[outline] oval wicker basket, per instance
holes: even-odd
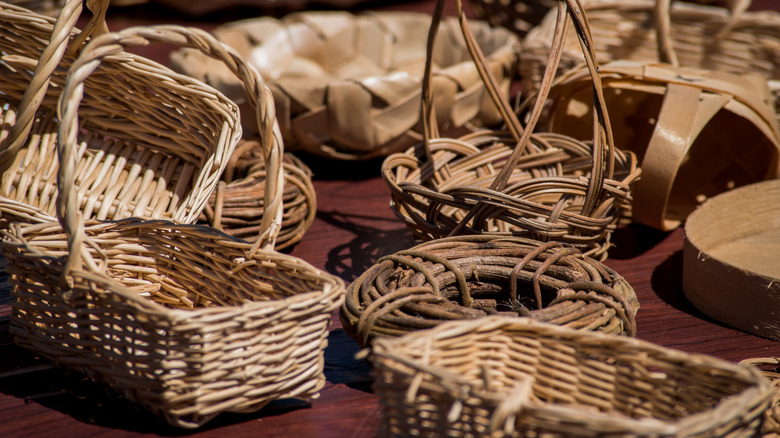
[[[262,149],[257,139],[244,139],[238,144],[216,189],[211,195],[199,221],[233,236],[252,241],[258,237],[265,208],[265,181],[268,173],[266,167]],[[297,244],[312,224],[317,212],[317,202],[312,180],[312,172],[300,159],[289,153],[285,153],[282,162],[282,169],[284,177],[284,188],[282,192],[283,212],[281,224],[275,244],[276,250],[282,250]]]
[[[483,235],[436,239],[382,258],[349,285],[340,313],[343,328],[362,346],[368,345],[374,338],[391,336],[396,337],[414,331],[436,326],[446,321],[481,318],[493,314],[521,316],[576,328],[631,336],[635,335],[635,316],[639,306],[635,292],[623,278],[603,264],[559,243],[537,241],[514,237],[501,238]]]
[[[423,82],[423,115],[425,142],[405,152],[391,155],[383,162],[382,173],[391,191],[391,207],[421,241],[450,235],[484,233],[496,235],[518,235],[544,241],[559,241],[577,247],[590,256],[606,258],[612,232],[624,209],[631,201],[630,186],[639,174],[633,154],[620,151],[614,147],[594,57],[588,52],[594,99],[592,139],[586,142],[557,134],[533,133],[546,98],[544,93],[538,95],[526,126],[522,126],[507,101],[501,96],[478,47],[473,41],[463,10],[459,7],[462,28],[474,62],[510,131],[480,131],[458,138],[440,137],[435,114],[435,93],[430,84],[430,69],[426,70]],[[572,8],[564,8],[562,13],[571,15],[578,35],[589,48],[586,18]],[[436,35],[429,33],[429,54],[433,53]],[[563,35],[550,50],[552,54],[558,54]],[[441,12],[438,7],[431,29],[435,29]],[[547,78],[550,82],[556,67],[552,62]],[[568,15],[560,15],[561,24],[569,25]]]
[[[79,155],[86,153],[77,140],[79,124],[76,114],[83,89],[74,81],[67,81],[59,108],[63,116],[57,143],[61,155],[58,179],[61,189],[56,200],[59,221],[29,225],[16,223],[4,231],[3,250],[13,285],[11,330],[16,342],[61,365],[76,369],[179,427],[195,428],[222,412],[255,412],[272,400],[291,397],[314,397],[325,382],[323,354],[332,313],[344,300],[344,282],[299,259],[261,247],[261,238],[252,244],[201,225],[132,218],[110,221],[82,221],[75,178]],[[131,44],[217,42],[202,30],[170,26],[128,29],[93,39],[73,65],[70,73],[79,78],[94,65],[94,58]],[[258,106],[264,108],[262,147],[267,157],[278,142],[271,95],[255,71],[254,87],[266,90],[258,95]],[[263,214],[276,215],[270,207]]]
[[[686,297],[695,307],[715,320],[744,331],[775,340],[780,340],[780,328],[778,323],[780,287],[780,180],[776,179],[745,186],[713,197],[691,214],[686,222],[683,252],[683,271],[682,286]]]
[[[705,200],[728,190],[777,176],[780,153],[780,134],[766,78],[758,73],[748,72],[738,74],[653,63],[622,60],[601,64],[600,69],[605,99],[612,115],[615,144],[637,154],[643,177],[632,186],[633,203],[631,211],[625,215],[633,221],[666,231],[677,228],[693,210]],[[589,108],[592,104],[592,95],[588,73],[584,68],[575,68],[561,76],[550,91],[546,117],[542,124],[547,130],[585,140],[590,133]]]
[[[429,14],[406,12],[379,12],[355,14],[339,11],[331,12],[320,11],[295,13],[280,19],[264,17],[225,24],[212,31],[220,40],[235,48],[259,69],[274,93],[278,115],[287,151],[301,150],[317,155],[344,160],[370,159],[405,150],[422,139],[419,129],[420,80],[426,56],[424,40],[431,18]],[[442,42],[434,58],[437,65],[433,81],[441,100],[438,109],[441,124],[452,129],[463,128],[471,124],[493,126],[501,121],[472,64],[455,20],[449,19],[438,28]],[[506,29],[490,28],[485,22],[475,23],[477,41],[486,53],[489,67],[502,83],[502,92],[508,96],[510,79],[517,69],[519,39]],[[171,54],[171,61],[176,69],[213,85],[238,102],[243,102],[242,91],[222,67],[191,51],[183,50]],[[244,124],[248,131],[254,124]]]
[[[66,79],[83,83],[85,96],[80,109],[82,123],[78,141],[85,150],[76,181],[81,191],[82,211],[86,218],[115,219],[128,217],[163,218],[182,223],[194,223],[204,208],[242,134],[239,111],[235,104],[212,87],[139,56],[113,50],[95,59],[98,65],[81,77]],[[63,50],[70,40],[71,51],[80,47],[74,33],[62,28],[41,63],[36,63],[52,33],[52,18],[26,15],[23,20],[10,16],[2,27],[6,68],[15,74],[4,75],[2,89],[7,105],[3,129],[9,131],[0,160],[5,169],[0,184],[2,203],[2,222],[42,222],[54,220],[57,191],[57,131],[56,106],[58,94],[65,85],[67,68],[71,65],[74,56]],[[249,77],[257,72],[236,61],[236,53],[212,38],[195,37],[186,43],[220,60],[248,87],[255,82]],[[276,164],[266,186],[269,208],[278,209],[278,215],[268,216],[266,240],[273,241],[281,214],[280,166]],[[281,163],[282,145],[279,136],[269,159]],[[81,10],[81,1],[73,0],[63,11]],[[107,1],[99,1],[96,17],[104,17]],[[258,89],[248,88],[247,93],[256,101]],[[14,134],[24,125],[30,129],[29,134]],[[262,119],[264,108],[253,109],[252,113]],[[20,115],[17,123],[10,122],[17,107]],[[28,119],[22,119],[22,113],[32,114]]]
[[[379,398],[383,413],[378,436],[561,437],[694,437],[759,436],[764,415],[772,395],[769,383],[758,370],[708,356],[685,353],[633,338],[571,329],[528,319],[488,317],[478,320],[449,322],[432,329],[408,334],[400,338],[377,339],[369,354],[375,377],[374,392]]]

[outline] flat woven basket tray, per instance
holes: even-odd
[[[738,188],[710,199],[690,215],[685,225],[683,276],[683,287],[685,295],[694,306],[714,319],[744,331],[780,341],[780,251],[780,180],[775,179]]]
[[[426,36],[431,20],[430,14],[407,12],[377,12],[357,14],[321,11],[294,13],[280,19],[263,17],[228,23],[213,30],[214,35],[246,57],[262,74],[274,94],[278,117],[287,151],[303,150],[317,155],[346,160],[380,157],[406,149],[422,140],[419,129],[420,85],[426,58]],[[485,89],[470,58],[456,20],[449,19],[439,27],[440,44],[435,55],[436,68],[434,82],[440,101],[437,111],[442,125],[453,129],[464,128],[469,124],[494,126],[501,120]],[[509,94],[509,79],[516,74],[519,39],[505,28],[492,28],[485,22],[474,22],[473,26],[478,42],[486,54],[490,70],[503,82],[502,93]],[[170,56],[175,69],[211,84],[237,102],[243,102],[243,91],[222,66],[191,50],[180,50]],[[251,121],[246,121],[245,129],[254,129]]]
[[[379,398],[383,414],[378,436],[475,437],[738,437],[758,436],[772,393],[769,381],[758,370],[708,356],[684,353],[634,338],[572,329],[529,319],[491,317],[478,320],[449,322],[432,329],[411,333],[400,338],[377,339],[368,354],[375,373],[374,392]]]

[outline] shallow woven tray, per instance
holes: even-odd
[[[685,226],[683,273],[683,287],[685,295],[694,306],[714,319],[744,331],[780,341],[780,219],[780,180],[772,180],[741,187],[714,197],[706,202],[689,216]]]
[[[425,38],[432,18],[428,14],[408,12],[376,12],[357,14],[321,11],[294,13],[280,19],[262,17],[222,25],[212,31],[220,40],[235,48],[259,69],[274,93],[278,116],[287,150],[302,150],[317,155],[346,160],[375,158],[404,150],[422,140],[419,130],[420,83],[426,58]],[[456,21],[450,18],[439,29],[441,43],[436,51],[434,85],[440,98],[437,111],[442,125],[455,129],[471,124],[493,126],[501,120],[485,91],[465,46]],[[519,39],[506,29],[489,27],[486,22],[474,22],[476,37],[486,54],[490,70],[503,82],[503,93],[509,94],[509,79],[516,73]],[[171,53],[171,62],[175,69],[200,79],[223,91],[236,102],[244,101],[241,90],[221,66],[192,51],[184,50]],[[250,131],[254,125],[249,121],[244,127]]]
[[[374,392],[379,398],[383,413],[378,436],[475,437],[695,437],[758,436],[772,393],[769,382],[755,369],[708,356],[684,353],[634,338],[570,329],[529,319],[486,317],[480,320],[448,322],[433,329],[408,334],[400,338],[377,339],[368,354],[375,374]]]
[[[510,237],[502,238],[477,235],[452,237],[430,241],[382,258],[349,285],[340,316],[344,329],[364,347],[375,337],[400,336],[406,333],[436,326],[446,321],[479,318],[492,314],[501,314],[511,318],[521,316],[576,328],[625,335],[635,335],[635,315],[639,307],[635,292],[627,282],[615,272],[601,263],[559,243]]]

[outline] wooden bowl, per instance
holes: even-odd
[[[780,340],[780,180],[775,179],[752,184],[723,193],[708,200],[688,217],[685,228],[683,275],[683,287],[685,295],[694,306],[709,316],[723,323],[744,331],[775,340]]]

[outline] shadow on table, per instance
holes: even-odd
[[[334,384],[344,384],[351,388],[371,393],[371,386],[373,379],[371,368],[367,361],[362,359],[356,359],[355,355],[361,350],[359,344],[347,334],[342,327],[331,330],[328,339],[328,346],[325,350],[325,364],[324,371],[327,381]]]

